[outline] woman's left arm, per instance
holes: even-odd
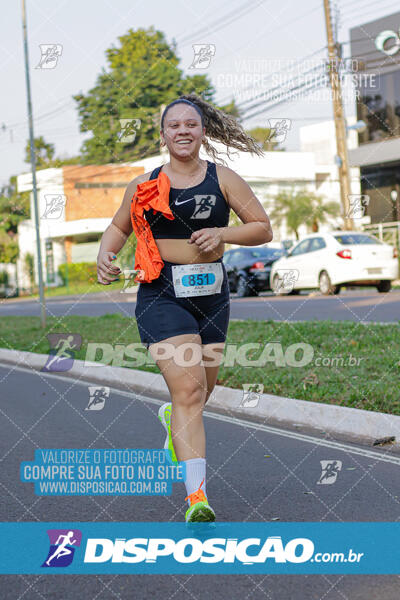
[[[272,241],[273,235],[270,221],[263,207],[245,180],[232,170],[225,167],[218,167],[218,175],[221,189],[225,194],[229,205],[243,223],[243,225],[202,229],[193,233],[190,239],[190,243],[195,243],[203,251],[210,251],[216,248],[221,242],[247,246],[258,245]]]

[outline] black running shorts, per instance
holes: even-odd
[[[216,262],[221,262],[223,270],[223,281],[220,292],[208,295],[187,297],[176,297],[172,279],[172,266],[179,264],[163,260],[164,265],[158,278],[149,283],[140,283],[137,295],[135,314],[141,341],[147,348],[151,344],[182,334],[199,334],[203,344],[207,344],[225,341],[228,326],[230,310],[230,297],[228,280],[226,270],[221,257]]]

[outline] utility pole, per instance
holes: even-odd
[[[353,221],[350,215],[350,201],[349,196],[351,192],[350,176],[348,160],[347,141],[346,125],[342,101],[338,48],[333,36],[331,15],[330,8],[330,0],[324,0],[324,6],[328,46],[329,64],[329,74],[332,93],[337,151],[340,189],[342,209],[344,214],[344,223],[345,229],[350,230],[353,228]]]
[[[22,15],[23,35],[26,81],[27,99],[30,145],[30,155],[32,175],[33,201],[36,236],[37,262],[39,289],[39,293],[41,309],[41,324],[44,329],[46,326],[46,313],[43,281],[40,233],[37,194],[36,169],[36,164],[34,148],[34,140],[33,119],[31,95],[29,69],[26,17],[25,0],[22,0]]]

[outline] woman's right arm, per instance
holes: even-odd
[[[132,232],[132,227],[130,213],[131,200],[136,191],[137,184],[144,180],[142,174],[131,181],[126,188],[121,205],[115,214],[112,221],[103,234],[97,258],[97,267],[98,283],[105,285],[109,285],[120,274],[120,269],[112,264],[117,254],[122,248]]]

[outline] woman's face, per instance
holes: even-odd
[[[161,138],[165,143],[171,155],[181,160],[190,159],[198,157],[202,139],[206,129],[202,127],[200,115],[194,108],[184,103],[180,103],[169,108],[164,118],[164,130],[160,132]]]

